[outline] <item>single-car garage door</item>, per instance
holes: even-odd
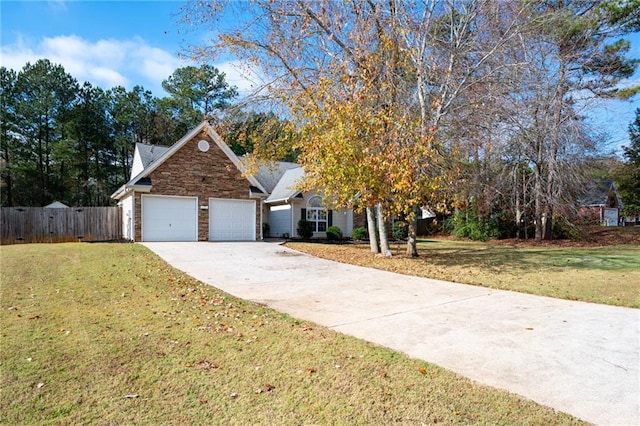
[[[213,198],[209,200],[209,239],[212,241],[256,241],[256,205],[254,200],[217,199]]]
[[[178,197],[146,195],[142,195],[142,241],[197,241],[197,197]]]

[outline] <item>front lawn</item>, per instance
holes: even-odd
[[[508,393],[481,386],[438,367],[235,298],[172,269],[143,246],[128,244],[99,244],[73,243],[52,245],[20,245],[0,247],[2,275],[0,300],[1,342],[0,423],[15,425],[122,424],[270,424],[520,424],[579,424],[578,420]]]
[[[393,258],[376,257],[370,253],[368,244],[326,244],[293,242],[287,243],[288,247],[320,257],[336,261],[412,275],[462,283],[566,299],[640,308],[640,245],[634,244],[603,246],[515,245],[451,240],[447,239],[419,240],[418,246],[419,258],[404,256],[405,244],[392,243]]]

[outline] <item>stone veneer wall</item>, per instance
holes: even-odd
[[[188,142],[164,163],[151,173],[152,188],[149,194],[198,197],[198,241],[205,241],[209,240],[209,210],[200,210],[199,205],[209,205],[209,198],[250,199],[256,202],[256,238],[260,239],[261,200],[249,198],[249,182],[226,155],[204,131]],[[141,224],[141,193],[135,193],[135,241],[142,241]],[[203,139],[209,141],[210,149],[206,152],[202,152],[197,148],[198,141]]]

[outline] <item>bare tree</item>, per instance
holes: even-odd
[[[382,204],[389,212],[403,214],[410,221],[407,254],[416,256],[416,207],[433,202],[450,182],[452,169],[446,142],[442,141],[442,122],[462,94],[492,71],[485,66],[506,41],[515,36],[519,19],[519,4],[504,4],[488,0],[408,2],[371,0],[352,2],[315,1],[256,1],[242,4],[243,14],[238,13],[238,26],[223,31],[210,45],[194,49],[192,54],[199,58],[207,58],[221,49],[242,55],[268,77],[270,93],[287,104],[292,115],[298,118],[305,139],[301,144],[300,160],[309,172],[309,185],[326,188],[336,195],[336,202],[345,206],[352,204],[356,192],[362,208]],[[198,25],[212,24],[221,13],[233,13],[234,2],[192,2],[185,10],[185,15],[194,18]],[[358,147],[360,153],[353,153],[353,147]],[[335,159],[338,152],[343,160]]]

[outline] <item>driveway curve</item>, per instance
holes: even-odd
[[[201,281],[238,297],[261,303],[297,318],[312,321],[337,331],[379,344],[449,369],[478,382],[509,391],[590,422],[603,425],[640,425],[640,310],[556,299],[408,276],[319,259],[273,243],[256,242],[246,243],[173,243],[143,243],[170,264]]]

